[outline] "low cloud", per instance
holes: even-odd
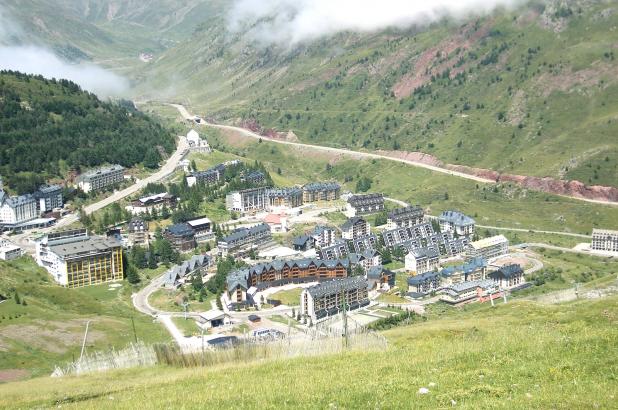
[[[129,83],[127,79],[93,64],[86,63],[78,64],[70,64],[63,61],[53,53],[43,48],[35,46],[9,46],[0,48],[0,69],[12,70],[32,74],[39,74],[47,78],[66,79],[73,81],[84,89],[103,97],[121,95],[129,89]]]
[[[228,28],[233,32],[246,32],[258,41],[266,43],[295,44],[313,40],[345,31],[364,32],[372,32],[388,28],[406,28],[416,25],[423,26],[446,17],[457,19],[487,14],[499,7],[512,7],[523,3],[522,0],[357,0],[236,0],[229,14]]]
[[[118,96],[124,95],[129,90],[129,83],[127,79],[91,63],[72,64],[65,61],[48,49],[37,45],[14,45],[16,39],[21,38],[22,30],[1,6],[0,8],[0,70],[10,70],[33,74],[41,75],[47,78],[66,79],[73,81],[84,89],[94,93],[101,97]]]

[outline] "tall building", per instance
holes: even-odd
[[[80,287],[121,280],[123,279],[123,268],[122,245],[118,240],[110,237],[90,236],[84,228],[75,230],[59,232],[47,235],[37,240],[36,245],[36,259],[38,264],[47,269],[56,282],[63,286],[71,288]]]
[[[618,231],[614,230],[594,229],[593,228],[592,237],[591,249],[597,251],[614,252],[618,252]]]
[[[417,275],[436,270],[439,264],[439,252],[435,249],[431,247],[424,248],[419,248],[413,250],[405,256],[405,269],[413,275]]]
[[[351,217],[341,226],[342,234],[343,239],[355,239],[366,236],[370,234],[370,225],[368,221],[363,218],[359,217]]]
[[[253,213],[267,209],[268,205],[267,189],[263,187],[256,188],[253,188],[232,192],[226,195],[226,209],[244,214],[247,213]]]
[[[474,234],[475,222],[472,218],[458,211],[447,210],[442,212],[438,219],[441,231],[444,232],[452,232],[458,236],[471,236]]]
[[[388,213],[387,220],[387,229],[391,230],[396,228],[409,227],[423,223],[424,215],[423,209],[417,206],[406,206],[408,207],[394,209]]]
[[[348,212],[355,216],[381,212],[384,210],[384,199],[383,194],[379,193],[373,193],[371,194],[363,194],[355,195],[351,196],[348,200],[347,206]]]
[[[39,214],[51,211],[54,209],[61,208],[64,206],[63,200],[62,187],[58,185],[43,185],[33,194],[37,202],[37,209]]]
[[[217,245],[220,256],[235,255],[248,253],[252,250],[256,250],[270,242],[272,238],[270,228],[268,224],[262,223],[248,228],[238,228],[232,231],[230,234],[218,241]]]
[[[369,305],[368,292],[368,285],[367,281],[363,276],[337,279],[321,283],[303,290],[301,294],[301,315],[310,318],[313,323],[319,320],[339,313],[344,310],[349,311],[354,310]]]
[[[107,167],[103,167],[89,171],[81,175],[77,179],[77,185],[86,193],[99,190],[113,185],[122,182],[124,178],[124,167],[117,165],[112,165]]]
[[[328,260],[319,260],[311,258],[284,261],[278,260],[268,263],[262,263],[249,268],[242,269],[229,273],[226,279],[226,287],[229,298],[232,303],[252,303],[250,289],[264,289],[289,283],[298,283],[318,281],[346,277],[350,262],[346,259]]]
[[[303,203],[303,194],[301,188],[292,187],[290,188],[275,188],[269,189],[267,193],[268,199],[268,205],[271,210],[274,210],[284,208],[295,208],[301,206]]]
[[[340,195],[341,187],[338,183],[334,182],[314,182],[306,184],[302,187],[303,195],[303,202],[306,203],[322,201],[333,201],[339,199]]]
[[[330,246],[334,243],[336,238],[335,229],[331,227],[319,225],[314,228],[314,231],[309,235],[313,238],[316,248],[320,248]]]
[[[196,245],[195,232],[189,224],[185,223],[179,223],[167,227],[162,234],[171,244],[173,248],[179,252],[186,252],[195,249]]]
[[[7,228],[38,218],[37,206],[37,202],[33,195],[28,194],[17,196],[9,196],[4,190],[0,190],[0,225]]]

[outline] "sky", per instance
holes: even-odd
[[[228,29],[233,32],[247,32],[260,42],[268,44],[276,43],[293,45],[346,31],[371,32],[387,28],[407,28],[413,26],[423,26],[446,17],[458,19],[487,14],[499,7],[514,7],[524,2],[519,0],[386,0],[236,0],[228,16]]]

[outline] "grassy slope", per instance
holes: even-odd
[[[369,35],[343,35],[294,50],[252,47],[239,36],[222,36],[223,25],[212,20],[196,33],[193,40],[172,49],[140,76],[151,79],[140,90],[145,95],[157,98],[157,91],[174,83],[174,91],[171,95],[222,119],[255,118],[264,126],[294,131],[301,140],[339,146],[392,149],[396,142],[402,149],[428,152],[447,162],[491,168],[501,171],[531,175],[577,178],[586,183],[616,185],[618,180],[616,133],[617,92],[616,61],[604,55],[612,51],[618,35],[611,27],[617,24],[618,14],[600,15],[607,5],[588,2],[580,14],[574,5],[574,16],[551,23],[564,25],[564,30],[558,33],[552,27],[544,27],[537,12],[520,11],[479,20],[476,32],[473,23],[463,26],[437,24],[420,33],[384,33]],[[431,95],[400,98],[390,96],[395,85],[406,75],[428,67],[439,75],[446,63],[453,65],[461,57],[467,73],[463,83],[441,79],[433,81]],[[416,66],[426,50],[444,50],[450,55],[438,57],[430,52],[429,63]],[[507,48],[498,53],[496,62],[484,65],[479,62],[504,44]],[[468,51],[455,51],[469,41],[471,45]],[[498,121],[499,112],[505,112],[505,121]]]
[[[121,287],[112,291],[107,284],[78,289],[66,289],[53,284],[46,271],[39,267],[28,256],[11,262],[0,262],[0,293],[11,298],[0,304],[0,369],[12,369],[17,368],[28,369],[32,375],[48,375],[54,367],[79,356],[86,321],[91,319],[90,336],[87,345],[87,351],[104,350],[114,347],[123,347],[134,340],[131,317],[134,317],[136,332],[138,338],[147,342],[166,341],[170,339],[164,328],[157,324],[153,324],[151,319],[134,311],[130,298],[133,289],[125,282],[120,282]],[[15,291],[27,302],[26,306],[16,304],[13,297]]]
[[[581,233],[590,233],[593,227],[618,228],[618,207],[599,205],[521,189],[507,184],[499,185],[497,192],[487,186],[473,182],[385,160],[354,160],[349,158],[306,151],[301,151],[297,148],[266,142],[259,143],[254,140],[245,139],[203,128],[202,132],[213,146],[227,151],[210,156],[199,155],[198,167],[202,169],[227,159],[237,158],[252,162],[256,160],[263,162],[280,185],[302,184],[309,181],[333,179],[343,183],[346,177],[353,177],[353,181],[343,184],[345,188],[354,191],[357,179],[363,175],[370,176],[374,182],[370,191],[384,193],[388,196],[423,206],[426,210],[435,215],[446,209],[458,209],[473,216],[479,224],[534,229],[541,229]],[[522,232],[521,239],[535,239]],[[282,168],[282,175],[277,175],[277,168]],[[333,166],[327,171],[327,163]]]
[[[443,318],[384,332],[391,345],[384,352],[353,352],[336,356],[305,358],[258,364],[244,364],[204,369],[153,368],[62,379],[39,379],[0,386],[0,407],[43,407],[60,405],[64,408],[93,408],[112,405],[116,408],[169,407],[201,408],[205,405],[215,408],[426,408],[451,407],[453,399],[459,408],[608,408],[613,406],[618,387],[615,374],[618,369],[617,328],[618,300],[614,297],[596,302],[579,302],[558,306],[543,306],[528,302],[513,302],[492,309],[489,305],[471,306],[459,312],[452,311]],[[422,396],[417,393],[420,387],[429,387],[430,393]]]

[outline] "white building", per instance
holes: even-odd
[[[32,220],[38,218],[37,202],[33,195],[28,194],[19,196],[9,196],[4,190],[0,190],[0,224],[8,227]]]
[[[22,255],[22,251],[20,247],[16,245],[5,239],[0,239],[0,259],[7,261],[15,259]]]
[[[334,244],[336,238],[335,229],[327,226],[316,226],[313,231],[310,235],[314,242],[314,246],[317,248],[327,247]]]
[[[113,165],[108,167],[104,167],[88,171],[77,178],[77,186],[87,193],[91,191],[95,191],[122,182],[124,179],[124,167],[117,165]]]
[[[212,151],[208,143],[205,139],[200,138],[198,132],[192,129],[188,133],[186,137],[189,145],[189,148],[193,151],[209,153]]]
[[[405,257],[405,269],[413,275],[418,275],[436,270],[439,265],[439,252],[433,248],[419,248],[411,251]]]
[[[89,236],[85,228],[67,231],[59,232],[43,236],[36,241],[36,260],[38,264],[46,269],[57,283],[63,286],[71,288],[80,287],[122,280],[124,276],[122,250],[121,242],[113,238],[94,236]]]
[[[474,234],[475,222],[472,218],[458,211],[447,210],[447,211],[442,212],[438,219],[441,232],[452,232],[458,236],[470,236]]]
[[[366,236],[370,234],[370,225],[368,221],[361,217],[352,217],[347,220],[341,227],[342,233],[342,237],[345,239],[351,240]]]
[[[268,205],[267,189],[263,187],[253,188],[232,192],[226,195],[226,209],[243,214],[248,213],[253,213],[266,210]]]
[[[614,252],[618,252],[618,231],[614,230],[597,229],[593,229],[592,236],[591,250],[595,251]]]
[[[470,257],[481,257],[487,260],[509,254],[509,240],[502,235],[497,235],[486,238],[470,243],[468,253]]]

